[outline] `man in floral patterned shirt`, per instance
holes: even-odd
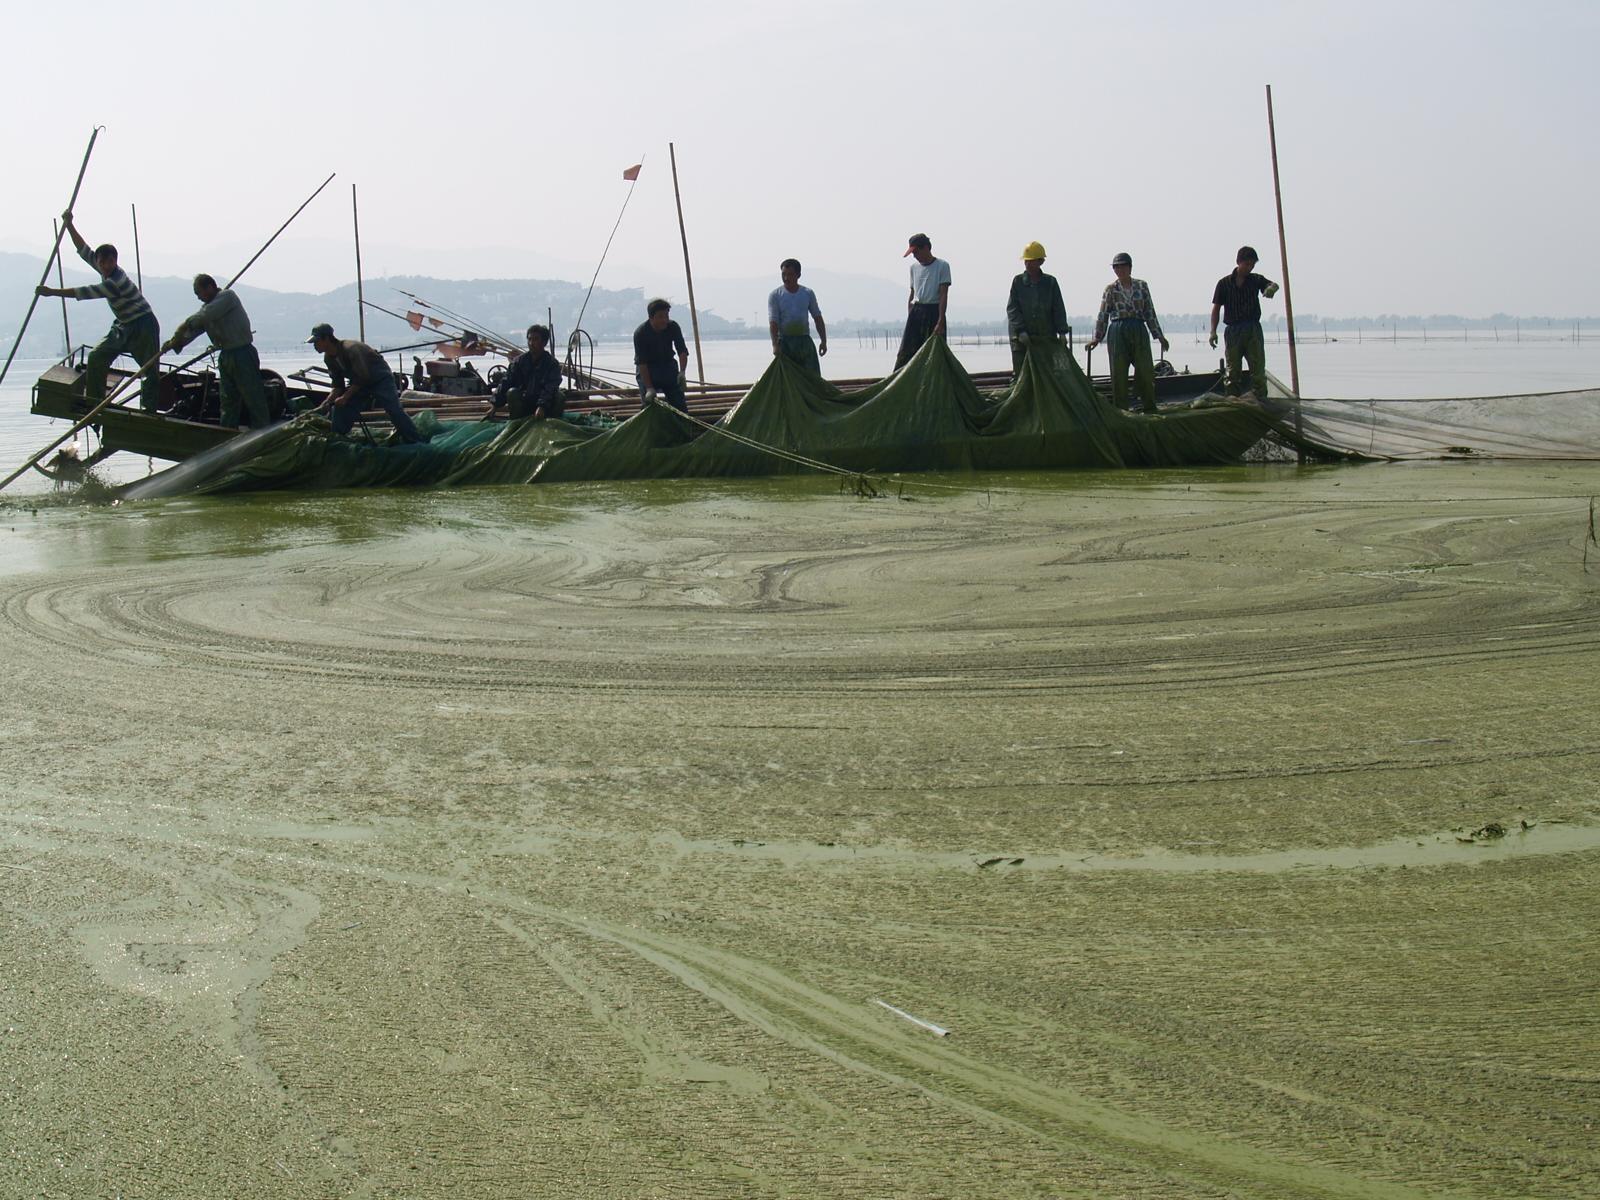
[[[1105,288],[1092,339],[1086,345],[1090,352],[1103,341],[1109,342],[1113,403],[1119,408],[1127,407],[1128,395],[1127,371],[1130,363],[1134,366],[1135,384],[1145,413],[1156,413],[1154,370],[1150,349],[1150,336],[1157,338],[1165,355],[1170,346],[1160,327],[1147,283],[1131,276],[1132,260],[1128,253],[1118,253],[1111,263],[1117,279]]]

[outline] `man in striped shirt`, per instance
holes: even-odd
[[[114,322],[106,336],[88,353],[85,375],[85,396],[92,407],[105,397],[108,368],[117,357],[126,353],[142,365],[159,357],[161,341],[159,325],[153,311],[132,279],[119,267],[116,247],[105,243],[92,250],[74,226],[72,212],[63,213],[63,221],[80,257],[102,276],[101,284],[62,289],[41,286],[36,289],[39,296],[58,296],[74,299],[105,299],[113,310]],[[159,385],[159,366],[154,364],[140,381],[142,409],[155,412]]]

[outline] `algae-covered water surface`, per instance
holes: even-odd
[[[863,501],[817,479],[277,496],[106,507],[0,499],[0,979],[0,1192],[44,1196],[1580,1197],[1600,1192],[1596,870],[1600,865],[1600,550],[1587,542],[1600,473],[1589,465],[1446,465],[917,479],[901,494]]]

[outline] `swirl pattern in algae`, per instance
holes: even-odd
[[[1583,570],[1592,468],[1448,466],[1031,477],[863,503],[809,480],[281,497],[0,513],[0,642],[6,679],[0,721],[1,1192],[33,1196],[1579,1197],[1599,1192],[1596,976],[1598,576]],[[940,1039],[872,1000],[950,1029]]]

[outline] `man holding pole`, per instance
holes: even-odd
[[[52,288],[42,285],[36,288],[37,295],[80,299],[105,299],[112,308],[115,321],[105,337],[88,353],[85,375],[85,396],[91,408],[105,397],[107,373],[112,362],[126,352],[142,366],[160,357],[160,330],[155,315],[136,284],[118,265],[118,252],[112,244],[103,244],[92,250],[74,226],[71,210],[63,213],[63,221],[80,257],[101,275],[102,283],[72,288]],[[155,412],[160,384],[154,367],[140,381],[142,409]]]
[[[662,297],[650,301],[647,307],[647,321],[638,326],[633,335],[637,378],[642,398],[648,403],[661,396],[673,407],[686,414],[688,410],[683,383],[689,356],[680,326],[670,318],[671,304]]]
[[[819,355],[827,354],[827,337],[825,325],[814,291],[799,284],[802,268],[798,259],[788,258],[780,264],[781,286],[770,294],[768,303],[770,332],[774,356],[783,355],[819,377],[821,373]],[[820,346],[812,343],[807,321],[815,322]]]
[[[1014,376],[1019,374],[1030,346],[1065,337],[1071,332],[1058,282],[1055,278],[1041,271],[1047,253],[1041,243],[1033,240],[1022,251],[1024,271],[1013,278],[1006,311]]]
[[[223,427],[260,428],[270,423],[269,407],[261,377],[259,355],[254,345],[249,318],[233,289],[220,289],[212,276],[201,273],[194,278],[192,290],[203,306],[181,323],[162,350],[179,351],[203,331],[217,349],[220,392],[220,423]],[[240,424],[241,402],[248,417],[248,425]]]
[[[946,312],[951,279],[949,263],[932,256],[930,238],[923,232],[911,236],[902,257],[913,256],[915,260],[910,267],[910,292],[908,298],[908,317],[894,367],[897,372],[913,357],[930,336],[943,336],[946,332]]]
[[[377,351],[362,341],[336,338],[332,326],[324,323],[314,327],[308,341],[322,354],[331,379],[331,394],[322,407],[331,408],[331,421],[334,433],[348,434],[362,411],[378,406],[387,414],[404,443],[420,443],[424,440],[409,416],[400,405],[394,374]]]
[[[1113,402],[1118,409],[1127,407],[1128,391],[1127,372],[1130,364],[1134,367],[1135,383],[1145,414],[1156,414],[1154,371],[1150,350],[1150,336],[1159,339],[1163,354],[1171,347],[1160,328],[1147,282],[1131,277],[1132,257],[1125,252],[1116,254],[1111,262],[1116,279],[1105,288],[1093,336],[1085,348],[1090,352],[1103,341],[1109,340]]]
[[[1253,247],[1243,246],[1237,253],[1235,270],[1218,281],[1214,291],[1210,321],[1209,345],[1216,349],[1218,317],[1223,316],[1228,395],[1241,397],[1252,394],[1260,402],[1268,397],[1260,300],[1261,294],[1271,299],[1279,290],[1278,285],[1255,273],[1258,257]],[[1250,385],[1246,386],[1242,369],[1244,359],[1249,361]]]

